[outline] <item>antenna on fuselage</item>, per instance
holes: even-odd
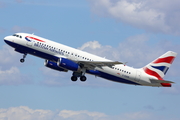
[[[124,65],[125,67],[128,62],[125,62]]]

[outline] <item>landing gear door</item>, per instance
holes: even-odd
[[[137,70],[136,72],[136,76],[135,81],[138,82],[141,80],[141,72]]]

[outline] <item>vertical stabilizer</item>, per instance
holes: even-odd
[[[144,67],[143,68],[144,72],[147,73],[147,74],[155,77],[159,80],[163,80],[163,78],[166,74],[168,70],[175,58],[177,54],[177,53],[170,51],[166,52],[166,53],[162,55],[158,58]]]

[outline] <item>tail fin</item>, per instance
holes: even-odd
[[[162,55],[158,58],[150,63],[144,67],[143,68],[144,72],[147,73],[147,74],[155,77],[159,80],[163,80],[163,78],[166,74],[168,70],[175,58],[177,54],[177,53],[170,51],[166,52],[166,53]],[[165,83],[164,84],[165,86]]]

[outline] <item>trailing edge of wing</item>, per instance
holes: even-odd
[[[153,79],[150,79],[151,83],[175,83],[171,81],[161,80]]]
[[[88,67],[97,67],[102,68],[100,67],[106,66],[111,67],[118,64],[124,64],[122,62],[114,61],[76,61],[79,63],[83,64]]]

